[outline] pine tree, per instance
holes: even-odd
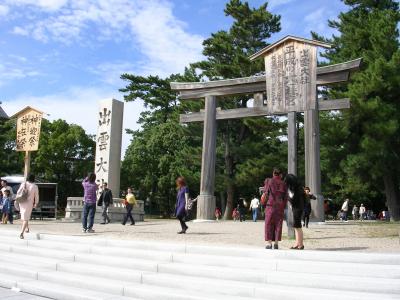
[[[338,20],[329,21],[329,25],[338,31],[339,35],[327,40],[314,33],[314,38],[321,39],[332,43],[334,47],[323,55],[331,64],[360,57],[364,59],[361,73],[353,75],[353,80],[346,89],[339,88],[329,91],[335,95],[343,95],[351,98],[351,110],[343,114],[344,122],[346,128],[342,133],[346,135],[348,154],[343,156],[340,171],[342,178],[340,183],[348,193],[360,193],[361,189],[375,188],[374,192],[379,195],[382,191],[386,197],[386,201],[393,220],[400,220],[400,149],[400,57],[398,24],[400,19],[399,2],[390,0],[345,0],[344,3],[349,6],[350,10],[339,15]]]

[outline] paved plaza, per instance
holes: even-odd
[[[264,247],[264,221],[259,221],[255,223],[251,221],[241,222],[225,221],[205,223],[188,223],[190,228],[185,236],[176,234],[180,229],[178,221],[172,220],[151,219],[144,222],[139,222],[134,226],[126,226],[116,223],[105,225],[95,224],[96,233],[91,235],[98,237],[103,237],[119,239],[142,240],[212,245],[232,245]],[[327,222],[323,224],[311,223],[309,228],[304,228],[306,250],[340,250],[370,252],[400,252],[400,225],[396,223],[368,222],[350,222]],[[32,232],[42,233],[76,235],[86,235],[81,232],[81,225],[77,223],[72,223],[49,221],[32,221],[31,226]],[[292,246],[293,241],[287,239],[286,234],[287,230],[284,226],[281,248],[286,249]],[[18,221],[13,225],[0,225],[3,229],[17,229],[19,225]]]

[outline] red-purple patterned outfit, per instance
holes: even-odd
[[[275,176],[271,179],[265,179],[264,191],[267,195],[267,200],[265,212],[265,241],[280,241],[282,234],[282,227],[284,216],[284,210],[286,206],[288,198],[287,197],[287,187],[283,180],[279,176]]]

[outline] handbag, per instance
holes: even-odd
[[[26,186],[26,182],[22,185],[21,185],[16,195],[15,200],[16,202],[21,203],[26,202],[28,198],[28,190]]]

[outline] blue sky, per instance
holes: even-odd
[[[229,28],[232,20],[224,16],[223,10],[227,1],[223,0],[0,0],[0,100],[5,111],[10,115],[29,104],[49,114],[49,119],[61,118],[84,127],[90,133],[96,133],[96,114],[98,101],[107,98],[124,99],[117,89],[123,87],[123,82],[119,78],[120,74],[126,72],[143,75],[156,74],[162,76],[183,71],[184,67],[190,63],[201,59],[202,41],[216,31]],[[282,15],[282,31],[271,38],[272,42],[288,34],[310,37],[310,29],[327,36],[333,33],[327,25],[327,19],[333,19],[346,8],[340,0],[269,0],[269,10],[273,13]],[[124,128],[138,129],[136,121],[143,108],[142,102],[125,104]],[[251,6],[259,6],[265,1],[249,0]],[[129,136],[124,134],[123,149],[129,144]]]

